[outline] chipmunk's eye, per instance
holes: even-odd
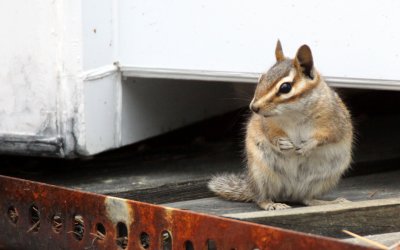
[[[292,83],[288,82],[284,82],[284,83],[280,85],[279,89],[279,93],[285,94],[290,92],[292,88]]]

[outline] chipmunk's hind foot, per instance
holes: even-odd
[[[336,199],[331,201],[321,200],[316,199],[308,200],[303,201],[303,204],[309,206],[327,205],[332,204],[338,204],[352,202],[344,198],[340,197]]]
[[[284,203],[277,203],[270,201],[262,201],[257,203],[259,207],[267,211],[279,210],[283,210],[286,209],[291,208],[290,206]]]

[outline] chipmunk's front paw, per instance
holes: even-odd
[[[297,154],[304,156],[306,156],[310,154],[313,149],[317,146],[317,141],[312,139],[311,140],[305,141],[300,144],[301,145],[296,146],[295,150]]]
[[[279,148],[280,151],[286,151],[294,149],[294,145],[293,144],[290,140],[289,138],[278,138],[276,143],[278,148]]]

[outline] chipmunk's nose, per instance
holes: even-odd
[[[251,105],[250,103],[250,108],[253,112],[258,113],[260,109],[261,108],[253,104],[255,103],[252,103]]]

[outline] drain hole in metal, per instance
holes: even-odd
[[[150,239],[149,235],[145,232],[142,232],[140,235],[140,240],[141,246],[145,249],[149,248],[150,244]]]
[[[188,240],[188,241],[185,242],[185,250],[194,250],[194,247],[192,242]]]
[[[81,240],[83,239],[84,234],[85,230],[83,217],[80,215],[76,215],[74,216],[73,229],[73,233],[76,239],[80,241]]]
[[[210,250],[217,250],[216,242],[213,240],[209,239],[208,241],[207,239],[207,249]]]
[[[63,222],[61,216],[57,215],[54,215],[52,218],[52,228],[55,233],[60,233],[62,229],[63,225]]]
[[[33,204],[29,209],[29,214],[31,226],[28,230],[27,232],[38,232],[40,228],[40,212],[37,206]]]
[[[116,241],[117,245],[123,249],[124,249],[127,247],[128,243],[128,231],[127,227],[124,223],[120,222],[117,225],[117,237]]]
[[[15,207],[12,206],[8,208],[7,214],[10,220],[13,224],[16,224],[18,222],[18,218],[19,218],[18,212]]]
[[[165,250],[172,250],[172,239],[171,235],[168,231],[164,231],[161,233],[162,239],[162,249]]]
[[[103,224],[99,223],[97,223],[96,226],[96,232],[98,237],[97,238],[101,240],[103,240],[104,239],[106,234],[106,230]]]
[[[98,240],[100,241],[105,239],[106,231],[106,230],[103,224],[99,223],[97,223],[96,226],[96,233],[89,233],[95,238],[92,241],[92,247],[94,243],[97,239]]]

